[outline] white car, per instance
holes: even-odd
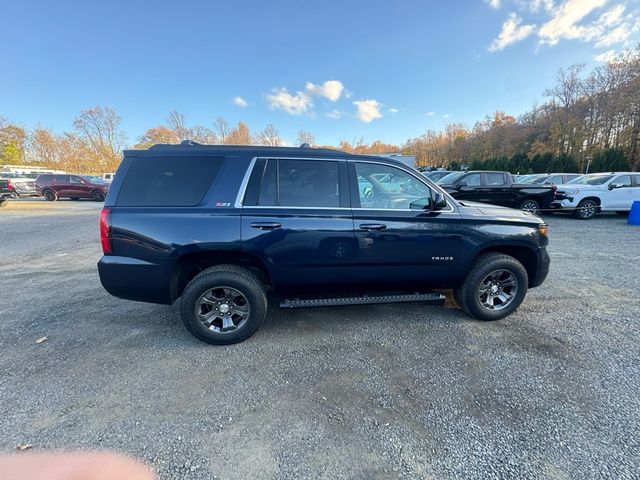
[[[566,184],[557,185],[556,200],[550,204],[552,208],[567,210],[572,210],[575,217],[584,220],[591,219],[599,212],[611,211],[626,215],[630,210],[634,201],[640,201],[640,173],[632,172],[613,172],[611,173],[600,173],[583,175]]]

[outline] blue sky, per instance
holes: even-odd
[[[631,0],[490,0],[422,1],[418,0],[314,2],[294,1],[181,1],[36,2],[27,0],[4,3],[0,32],[0,115],[30,128],[40,123],[59,132],[70,129],[72,120],[81,109],[97,105],[112,106],[123,118],[123,127],[131,143],[147,128],[163,123],[172,109],[184,113],[188,123],[210,126],[219,115],[234,123],[243,119],[254,132],[273,122],[287,142],[293,143],[300,128],[314,133],[318,144],[335,144],[341,139],[381,140],[397,143],[454,121],[469,125],[498,109],[517,116],[542,100],[544,89],[552,85],[558,68],[580,61],[592,66],[640,41],[640,4]]]

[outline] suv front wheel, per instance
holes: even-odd
[[[255,333],[264,321],[267,309],[267,296],[261,283],[249,270],[233,265],[221,265],[206,269],[192,279],[183,292],[180,306],[182,321],[189,332],[202,341],[212,344],[221,345],[237,343],[246,339]]]
[[[454,298],[463,311],[472,317],[485,321],[497,320],[506,317],[517,309],[524,299],[528,286],[528,276],[525,268],[518,260],[508,255],[494,252],[482,255],[475,261],[464,282],[460,287],[454,290]]]

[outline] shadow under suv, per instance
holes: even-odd
[[[483,320],[497,320],[513,312],[522,302],[528,289],[542,284],[549,270],[547,227],[538,216],[525,212],[478,203],[456,201],[437,185],[406,165],[388,158],[354,155],[335,150],[306,148],[205,146],[184,141],[182,145],[157,145],[147,150],[127,150],[110,189],[100,219],[100,233],[104,255],[97,264],[101,281],[107,292],[125,299],[170,304],[180,298],[181,317],[186,328],[199,339],[215,344],[229,344],[249,338],[260,326],[267,311],[267,293],[280,300],[281,308],[435,300],[444,298],[429,288],[453,289],[456,301],[467,315]]]

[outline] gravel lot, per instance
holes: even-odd
[[[100,205],[92,202],[15,201],[0,212],[0,448],[12,452],[18,444],[31,443],[34,451],[57,448],[112,449],[138,456],[166,479],[261,478],[637,478],[640,470],[640,228],[628,226],[620,216],[602,216],[587,222],[560,216],[550,216],[552,269],[546,284],[530,292],[519,312],[505,320],[487,324],[469,320],[460,310],[414,304],[283,311],[272,307],[263,328],[246,342],[228,347],[211,347],[190,337],[179,321],[178,308],[130,302],[110,297],[100,286],[96,266],[100,253],[97,226]],[[35,344],[44,335],[49,341]]]

